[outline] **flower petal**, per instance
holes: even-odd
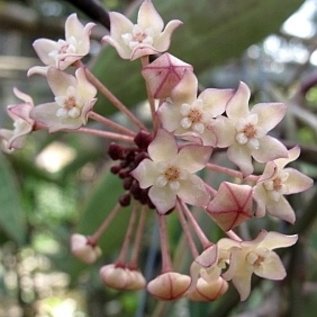
[[[237,90],[231,99],[228,103],[226,111],[227,114],[230,119],[238,120],[239,119],[245,117],[249,114],[249,102],[251,94],[249,87],[243,82],[240,82],[240,84]]]
[[[183,78],[182,79],[176,87],[172,90],[171,97],[173,101],[174,102],[180,105],[183,103],[187,103],[190,104],[195,100],[196,100],[198,85],[198,81],[196,77],[193,72],[189,71],[186,71]]]
[[[209,147],[193,145],[187,145],[189,146],[184,146],[179,152],[178,156],[177,157],[177,163],[179,167],[186,169],[189,173],[194,173],[204,168],[207,162],[208,162],[212,152],[212,149]]]
[[[57,42],[47,39],[39,39],[34,41],[33,46],[38,56],[45,65],[54,66],[55,66],[56,62],[54,57],[52,57],[49,53],[57,49]]]
[[[175,158],[177,154],[178,150],[176,142],[173,136],[169,133],[162,129],[158,131],[158,132],[154,139],[150,144],[148,148],[148,153],[151,159],[156,162],[163,161],[167,161]]]
[[[175,207],[176,201],[176,193],[169,188],[168,186],[162,187],[152,186],[149,191],[148,194],[152,202],[155,206],[157,210],[160,214],[164,214],[170,210]]]
[[[233,95],[233,90],[231,89],[219,89],[210,88],[206,89],[200,94],[198,98],[203,100],[203,104],[204,110],[209,112],[208,113],[213,117],[215,117],[220,115],[225,112],[227,104],[232,97]]]
[[[287,192],[284,194],[292,194],[302,192],[310,188],[313,184],[313,180],[309,177],[305,175],[297,170],[293,168],[285,168],[284,171],[289,174],[286,182],[287,188]]]
[[[258,140],[260,144],[259,149],[253,149],[252,151],[252,155],[255,160],[261,163],[263,163],[279,158],[284,157],[288,157],[288,152],[286,147],[278,140],[268,135],[265,135],[265,136]]]
[[[47,72],[47,77],[48,83],[51,89],[55,96],[66,96],[67,94],[67,90],[70,86],[75,87],[76,87],[76,81],[75,77],[53,67],[50,67]]]
[[[282,262],[278,255],[274,252],[270,252],[272,253],[265,259],[261,265],[257,266],[255,266],[254,271],[255,274],[260,277],[272,280],[281,280],[285,278],[286,276],[286,272]]]
[[[210,197],[209,193],[206,188],[205,183],[196,175],[190,175],[187,180],[181,182],[181,185],[179,190],[177,194],[184,202],[195,206],[199,206],[206,207],[210,199]]]
[[[207,128],[213,132],[210,132],[216,134],[216,139],[217,141],[215,145],[216,147],[223,148],[227,147],[231,145],[235,142],[235,138],[236,131],[234,126],[232,122],[227,117],[223,116],[220,116],[214,120],[210,123],[210,127]]]
[[[159,175],[159,172],[157,171],[155,163],[152,161],[148,159],[144,159],[131,173],[132,176],[137,179],[141,188],[147,188],[153,185],[155,181]]]
[[[289,203],[283,195],[282,198],[281,196],[278,202],[276,202],[271,200],[267,202],[267,212],[274,216],[284,220],[290,223],[294,223],[296,219],[296,217],[293,209]]]
[[[85,72],[83,68],[78,68],[80,69],[77,69],[75,74],[77,81],[76,89],[78,92],[79,96],[83,98],[85,100],[89,100],[93,98],[94,98],[97,93],[97,91],[96,87],[89,82],[85,74]]]
[[[293,245],[297,242],[298,238],[298,234],[292,235],[287,235],[277,232],[273,231],[267,232],[263,230],[259,235],[263,236],[262,237],[262,241],[258,244],[260,245],[257,246],[266,248],[270,250],[281,248],[289,247]]]
[[[163,128],[170,132],[174,132],[175,130],[179,128],[182,117],[179,110],[179,106],[166,102],[159,108],[158,113],[159,117],[160,117]]]
[[[251,158],[251,154],[249,148],[245,146],[240,146],[239,144],[233,143],[228,149],[227,153],[229,160],[236,164],[240,169],[245,176],[252,174],[253,170],[253,167]]]
[[[151,0],[144,0],[138,11],[137,24],[143,28],[141,29],[146,29],[148,28],[153,29],[155,33],[157,33],[161,32],[164,26],[164,22],[159,14],[156,10]]]
[[[257,125],[263,129],[263,132],[266,133],[271,130],[282,120],[285,115],[287,108],[288,107],[284,104],[280,103],[261,103],[254,105],[254,106],[251,111],[251,113],[256,113],[258,116],[258,121]]]

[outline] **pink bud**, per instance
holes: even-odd
[[[126,289],[129,290],[137,290],[142,289],[145,287],[146,283],[146,281],[144,277],[141,272],[134,270],[126,270],[129,272],[130,276],[130,282],[127,286]]]
[[[131,279],[128,271],[124,268],[120,267],[116,267],[115,264],[104,265],[100,270],[100,275],[104,283],[108,286],[112,288],[119,289],[126,289],[126,288],[129,283]]]
[[[85,263],[90,264],[95,262],[101,254],[101,250],[98,246],[94,246],[90,244],[89,245],[89,241],[86,236],[78,234],[73,234],[71,237],[71,250],[72,254]]]
[[[213,281],[209,282],[205,281],[203,278],[199,278],[196,285],[193,289],[188,292],[187,296],[190,300],[197,301],[212,301],[217,299],[223,295],[228,289],[228,284],[223,278],[219,277],[219,278]]]
[[[154,98],[161,99],[165,98],[170,96],[171,91],[180,81],[183,77],[186,71],[193,72],[193,67],[189,64],[188,64],[168,53],[165,53],[158,58],[150,64],[144,67],[142,71],[142,74],[149,86],[151,92]]]
[[[183,296],[190,286],[191,280],[189,276],[175,272],[167,272],[169,273],[164,273],[160,275],[148,283],[147,288],[148,292],[155,297],[161,300],[174,300],[179,298]]]

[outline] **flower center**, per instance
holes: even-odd
[[[186,104],[182,104],[180,110],[180,112],[183,117],[181,120],[180,124],[183,129],[191,129],[201,134],[204,132],[205,128],[203,108],[203,104],[201,100],[197,99],[192,105]]]
[[[57,103],[60,107],[56,112],[56,116],[62,118],[66,119],[67,118],[75,119],[79,117],[80,117],[82,110],[82,103],[80,99],[75,94],[75,88],[73,87],[69,87],[66,93],[66,96],[61,96],[55,97],[56,104]]]
[[[76,40],[75,38],[71,38],[69,42],[67,42],[64,40],[58,40],[56,49],[55,49],[49,53],[49,56],[53,58],[56,62],[56,67],[58,67],[58,62],[61,61],[66,60],[64,59],[68,56],[66,55],[72,54],[76,52]]]
[[[269,193],[271,197],[275,202],[279,201],[280,197],[287,192],[287,185],[284,183],[287,181],[289,174],[286,172],[280,172],[277,176],[270,180],[264,182],[263,186]]]
[[[135,24],[133,28],[131,33],[126,33],[121,35],[122,38],[125,44],[128,45],[131,50],[132,50],[141,44],[145,44],[152,45],[153,43],[153,38],[150,34],[152,30],[146,30],[142,29],[139,25]]]
[[[265,248],[257,248],[257,249],[250,251],[246,256],[246,262],[254,267],[258,267],[262,265],[262,264],[269,254],[270,252],[271,251]]]
[[[164,173],[165,178],[170,182],[170,181],[174,181],[178,180],[180,176],[180,172],[178,168],[174,166],[167,168],[165,172]]]
[[[251,124],[247,124],[242,131],[247,138],[250,139],[255,137],[256,135],[256,128]]]

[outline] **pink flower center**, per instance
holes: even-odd
[[[174,181],[178,180],[180,176],[180,172],[178,168],[174,166],[167,168],[164,173],[164,175],[167,181]]]
[[[196,109],[191,109],[188,115],[188,117],[192,122],[193,123],[197,123],[201,121],[202,119],[202,114],[200,110]]]
[[[255,137],[257,133],[257,131],[253,124],[249,123],[244,127],[244,129],[242,131],[247,138],[250,139]]]

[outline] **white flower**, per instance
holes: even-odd
[[[164,30],[164,23],[161,17],[156,10],[150,0],[145,0],[140,7],[137,20],[137,24],[134,24],[122,14],[115,12],[110,12],[110,19],[111,27],[110,36],[104,36],[103,41],[107,42],[116,49],[121,58],[126,59],[134,60],[144,56],[166,51],[169,47],[172,33],[182,22],[178,20],[171,20],[166,26]]]
[[[55,96],[55,102],[48,103],[39,105],[33,109],[31,116],[37,121],[48,127],[49,132],[54,132],[63,129],[77,129],[83,125],[85,125],[88,119],[88,114],[96,101],[95,96],[97,92],[96,88],[89,82],[85,76],[84,69],[81,68],[76,70],[75,77],[52,67],[47,72],[47,78],[49,85]]]
[[[93,23],[89,23],[83,26],[78,19],[76,14],[72,14],[67,19],[65,23],[65,40],[60,39],[57,41],[53,41],[49,39],[38,39],[32,44],[41,61],[46,65],[45,67],[37,66],[30,68],[28,72],[28,76],[38,73],[39,74],[45,75],[50,65],[64,71],[69,66],[89,53],[90,47],[90,39],[89,39],[91,31],[95,24]]]
[[[195,173],[203,168],[209,159],[211,153],[211,149],[206,147],[193,145],[185,146],[178,151],[178,147],[176,141],[172,135],[163,130],[159,130],[155,138],[149,146],[148,151],[150,159],[144,159],[131,174],[138,180],[141,188],[146,188],[151,187],[148,194],[152,202],[160,213],[164,214],[175,206],[177,196],[186,203],[199,206],[206,206],[209,200],[209,194],[204,183]]]

